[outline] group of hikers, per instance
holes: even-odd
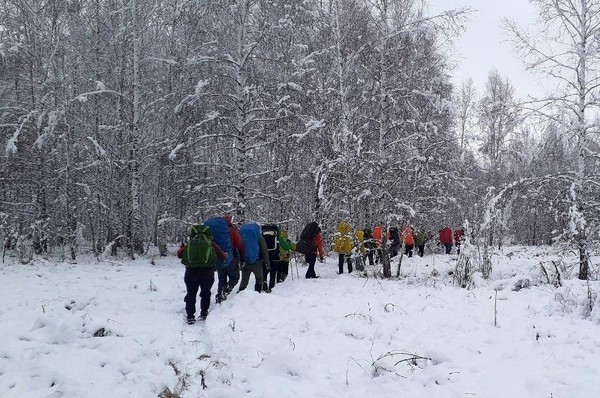
[[[180,247],[177,254],[186,268],[184,278],[187,292],[184,298],[187,324],[196,323],[196,298],[200,290],[200,320],[206,320],[211,300],[211,291],[217,270],[218,284],[215,300],[218,304],[227,298],[239,281],[239,291],[246,289],[253,273],[255,280],[255,291],[270,293],[277,283],[285,282],[290,270],[290,260],[294,252],[303,254],[308,267],[305,275],[307,279],[318,278],[314,268],[317,260],[324,262],[324,255],[322,231],[316,222],[308,223],[301,232],[299,241],[295,244],[290,240],[286,231],[273,224],[246,223],[238,229],[232,222],[229,216],[208,218],[202,225],[192,225],[188,242]],[[338,225],[334,238],[333,251],[339,254],[339,274],[343,273],[344,261],[348,266],[348,272],[353,272],[352,261],[356,260],[357,269],[361,269],[367,258],[371,266],[381,261],[383,250],[387,250],[390,257],[397,256],[403,244],[404,254],[411,257],[416,244],[419,256],[423,256],[426,243],[431,240],[433,234],[424,230],[415,231],[411,225],[403,228],[391,227],[386,231],[380,226],[354,231],[348,223],[343,222]],[[447,255],[455,244],[459,253],[464,230],[460,229],[453,231],[448,226],[439,231],[439,243],[445,246]]]
[[[417,230],[411,225],[401,228],[391,227],[385,231],[384,227],[379,225],[372,228],[366,228],[353,231],[349,223],[343,222],[338,225],[334,238],[333,250],[338,254],[338,273],[343,274],[344,262],[347,263],[348,273],[353,272],[352,260],[353,256],[359,270],[365,263],[366,258],[371,266],[382,261],[384,246],[384,235],[386,239],[387,253],[391,259],[400,253],[400,249],[404,249],[403,254],[411,258],[416,245],[418,255],[423,258],[426,244],[433,239],[433,233],[424,229]],[[453,231],[449,226],[445,226],[439,233],[438,244],[444,246],[446,254],[450,254],[453,246],[456,246],[457,254],[460,254],[460,248],[464,234],[464,230],[460,228]]]

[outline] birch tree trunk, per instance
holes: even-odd
[[[130,143],[129,159],[131,175],[131,236],[130,236],[133,252],[140,254],[144,254],[144,237],[143,235],[140,198],[140,166],[139,162],[140,156],[140,132],[141,126],[140,122],[141,108],[141,92],[140,69],[140,42],[141,38],[138,13],[137,0],[132,0],[133,26],[133,119]]]

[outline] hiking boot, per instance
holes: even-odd
[[[208,315],[208,311],[202,311],[199,318],[201,321],[205,321],[206,320]]]
[[[189,325],[191,325],[195,324],[196,320],[194,316],[188,316],[186,321],[187,321],[188,326]]]
[[[221,303],[222,301],[226,300],[227,296],[224,292],[221,292],[216,294],[215,299],[217,303]]]

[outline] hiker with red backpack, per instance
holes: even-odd
[[[324,262],[324,253],[322,243],[321,229],[316,222],[311,222],[306,225],[302,231],[300,236],[300,240],[296,245],[296,251],[304,255],[305,259],[308,264],[308,269],[305,275],[306,279],[318,278],[315,271],[315,265],[318,254],[320,262]]]
[[[439,240],[441,244],[445,247],[445,253],[450,255],[452,247],[453,243],[453,235],[452,230],[449,226],[445,226],[444,228],[439,231]]]
[[[457,251],[457,254],[460,254],[460,249],[462,241],[462,239],[464,235],[464,230],[461,228],[460,228],[454,231],[454,243],[456,247]]]
[[[188,243],[180,248],[177,255],[182,261],[186,268],[184,279],[187,291],[184,299],[186,312],[186,319],[188,324],[194,324],[196,321],[195,315],[196,309],[196,297],[200,289],[200,307],[201,311],[200,316],[200,320],[205,320],[207,316],[211,298],[211,289],[214,282],[214,271],[217,262],[226,260],[227,254],[213,240],[213,235],[209,226],[203,225],[194,225],[191,229],[190,237]]]

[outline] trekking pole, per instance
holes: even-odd
[[[301,278],[299,277],[298,262],[298,257],[299,256],[295,255],[295,263],[296,267],[297,279]]]
[[[401,245],[400,248],[400,254],[399,259],[398,266],[396,274],[396,277],[399,278],[401,274],[401,267],[402,261],[404,254],[403,245]]]
[[[293,281],[294,279],[294,270],[293,265],[295,264],[297,270],[297,263],[296,254],[294,251],[292,255],[291,254],[290,265],[290,272],[292,279]],[[292,261],[293,259],[293,263]]]

